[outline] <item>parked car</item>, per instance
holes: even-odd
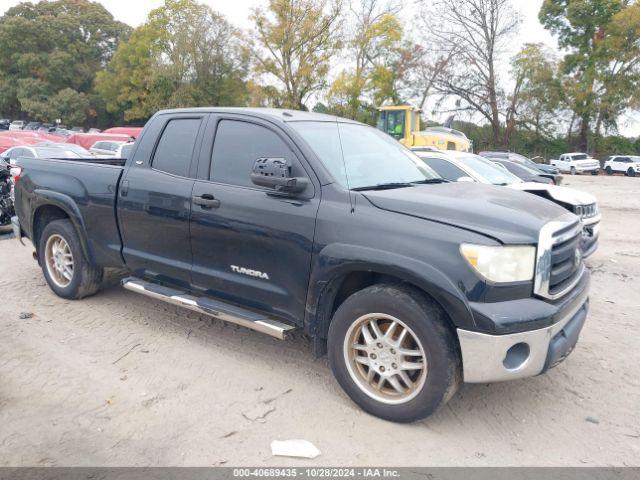
[[[554,166],[543,163],[538,163],[522,155],[512,152],[483,151],[479,153],[479,155],[492,160],[507,160],[513,163],[524,166],[531,170],[534,170],[537,174],[545,176],[553,180],[556,185],[560,185],[563,178],[558,168]]]
[[[101,133],[101,130],[97,128],[89,128],[87,132],[88,133],[93,134],[97,133]]]
[[[22,120],[13,120],[15,121],[11,122],[9,129],[10,131],[21,130],[24,128],[25,124],[26,123]]]
[[[35,145],[38,147],[51,147],[63,150],[72,152],[76,154],[80,157],[87,158],[92,158],[93,156],[90,151],[86,149],[79,145],[66,143],[56,142],[42,142]]]
[[[135,145],[135,142],[130,142],[128,143],[124,143],[119,146],[115,154],[115,158],[120,158],[127,159],[132,150],[134,145]]]
[[[36,131],[40,128],[41,124],[40,122],[29,122],[24,126],[24,130],[27,131]]]
[[[55,129],[55,126],[53,124],[49,123],[42,123],[37,130],[37,131],[41,132],[45,132],[48,133],[54,129]]]
[[[10,124],[11,124],[11,120],[9,119],[0,119],[0,130],[9,130]]]
[[[505,169],[500,168],[488,159],[470,153],[456,152],[423,152],[417,151],[419,158],[446,180],[457,182],[461,181],[471,181],[494,185],[504,186],[523,191],[545,198],[565,208],[580,217],[583,223],[582,255],[584,259],[594,253],[598,246],[599,228],[601,217],[596,198],[587,193],[565,187],[532,182],[525,182]]]
[[[532,182],[557,185],[560,181],[559,179],[557,183],[553,178],[557,177],[563,178],[559,175],[546,174],[538,170],[534,170],[522,164],[520,164],[507,160],[487,158],[487,159],[498,165],[503,167],[509,172],[526,182]]]
[[[100,157],[116,157],[119,147],[128,142],[120,141],[105,140],[101,140],[94,143],[89,150],[93,154]]]
[[[575,152],[577,153],[567,153],[560,156],[558,160],[551,160],[550,164],[559,168],[561,172],[567,172],[573,175],[580,173],[590,173],[593,175],[598,175],[600,168],[600,162],[584,153]]]
[[[623,173],[628,176],[633,177],[640,173],[640,156],[622,155],[624,156],[610,156],[604,164],[603,170],[609,175],[616,173]]]
[[[73,126],[71,129],[72,132],[79,133],[84,133],[84,128],[79,126]]]
[[[66,158],[70,159],[77,158],[81,158],[83,157],[66,146],[48,146],[31,145],[27,146],[18,146],[10,148],[4,152],[0,153],[0,157],[11,164],[15,164],[17,159],[22,157],[31,158]]]
[[[98,292],[105,267],[129,270],[122,284],[131,291],[282,338],[298,327],[311,336],[317,356],[326,352],[336,379],[351,398],[366,411],[392,421],[406,422],[423,418],[447,402],[462,381],[484,383],[538,375],[560,362],[573,350],[587,315],[589,274],[581,257],[582,226],[578,217],[551,202],[526,193],[489,185],[448,183],[393,138],[367,125],[318,113],[266,109],[202,108],[161,111],[150,119],[129,159],[106,164],[103,160],[83,161],[20,158],[23,174],[16,186],[16,216],[11,220],[17,239],[30,238],[49,287],[62,298],[78,299]]]

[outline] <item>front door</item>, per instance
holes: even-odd
[[[221,116],[211,120],[205,138],[214,138],[212,146],[208,149],[203,145],[198,176],[194,187],[191,215],[191,241],[193,256],[192,282],[196,288],[214,296],[297,323],[303,322],[309,276],[316,216],[319,204],[320,188],[310,169],[304,165],[285,133],[270,124],[237,116]],[[291,161],[294,176],[305,176],[311,180],[307,190],[293,198],[274,195],[269,191],[251,183],[250,175],[254,162],[261,157],[284,158]]]

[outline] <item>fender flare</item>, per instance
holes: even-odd
[[[330,321],[330,309],[339,285],[347,274],[355,272],[369,272],[396,277],[415,286],[433,298],[448,315],[455,327],[472,329],[476,326],[468,300],[460,288],[456,285],[442,272],[431,265],[416,259],[387,251],[345,244],[332,244],[325,247],[316,255],[310,280],[305,313],[305,329],[313,336],[324,335]]]
[[[69,196],[65,194],[49,190],[36,189],[33,193],[31,208],[32,213],[29,222],[32,237],[35,237],[34,224],[36,213],[41,207],[52,206],[59,208],[66,213],[75,228],[78,235],[83,253],[88,261],[93,262],[93,257],[88,242],[88,237],[83,217],[75,201]],[[34,247],[38,250],[38,245],[34,243]]]

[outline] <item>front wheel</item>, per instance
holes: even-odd
[[[576,169],[575,167],[571,167],[570,170],[570,174],[572,175],[576,175]]]
[[[56,220],[46,225],[40,238],[38,252],[38,259],[49,287],[60,297],[70,299],[79,299],[96,293],[102,280],[103,270],[88,262],[83,253],[78,235],[72,223],[68,220]]]
[[[366,411],[381,418],[397,422],[411,422],[429,416],[448,401],[458,388],[462,380],[460,354],[454,330],[448,323],[441,308],[422,293],[412,288],[399,285],[374,285],[351,295],[336,311],[329,330],[328,347],[329,360],[333,373],[341,386],[353,401]]]
[[[634,169],[630,168],[629,168],[627,172],[627,175],[630,177],[635,177],[636,173]]]
[[[605,171],[607,175],[611,175],[613,174],[613,170],[612,169],[610,166],[607,166],[605,170]]]

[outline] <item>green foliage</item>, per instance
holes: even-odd
[[[10,9],[0,18],[0,78],[0,108],[5,115],[17,116],[24,112],[33,117],[45,120],[53,120],[48,115],[63,113],[64,108],[53,109],[52,102],[56,99],[78,106],[84,106],[87,99],[87,94],[92,91],[96,72],[104,67],[111,58],[120,40],[128,35],[130,28],[123,23],[115,21],[110,13],[99,3],[86,0],[54,0],[35,4],[24,2]],[[76,118],[84,118],[93,111],[86,107]]]
[[[248,43],[247,48],[251,53],[255,62],[255,73],[270,83],[270,88],[263,89],[261,95],[266,102],[272,106],[306,110],[305,103],[309,95],[324,88],[329,70],[331,58],[341,45],[339,18],[342,6],[341,0],[337,0],[330,5],[327,0],[269,0],[267,9],[259,8],[253,10],[254,35]]]
[[[332,83],[327,96],[332,111],[338,115],[345,116],[372,123],[372,111],[386,100],[399,101],[397,86],[399,67],[403,52],[402,47],[403,29],[396,11],[388,4],[381,5],[377,0],[360,0],[358,9],[353,10],[352,29],[354,33],[346,41],[347,50],[354,60],[349,67],[341,71]]]
[[[245,50],[241,47],[238,33],[225,18],[208,7],[192,0],[166,0],[163,6],[151,12],[146,23],[134,30],[128,41],[122,43],[105,71],[98,73],[97,90],[104,100],[108,111],[117,115],[121,115],[128,121],[146,119],[159,109],[180,107],[241,105],[247,103],[248,95],[246,79],[248,71],[248,57]]]
[[[543,25],[558,36],[559,45],[567,51],[562,62],[562,71],[567,77],[563,80],[568,105],[580,121],[579,148],[593,150],[597,148],[602,129],[616,129],[618,116],[626,109],[637,103],[640,84],[640,5],[636,2],[631,3],[625,0],[545,0],[540,11],[539,18]]]

